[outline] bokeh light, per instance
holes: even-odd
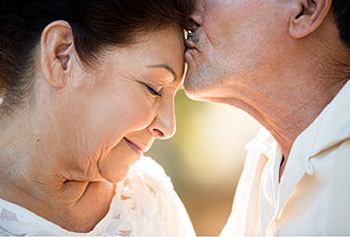
[[[176,135],[172,139],[165,141],[157,141],[151,150],[146,155],[153,157],[157,162],[161,164],[174,183],[175,189],[184,203],[188,211],[195,228],[197,235],[218,235],[224,226],[230,213],[235,189],[242,170],[246,153],[245,146],[257,133],[259,126],[248,114],[234,107],[220,104],[197,102],[188,99],[181,89],[176,96],[176,107],[177,129]]]

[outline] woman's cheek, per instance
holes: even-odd
[[[156,112],[157,102],[154,98],[143,95],[138,97],[136,96],[127,100],[131,103],[127,103],[123,106],[125,106],[124,115],[124,121],[128,123],[128,127],[133,130],[141,130],[147,127],[154,119],[156,115]]]
[[[134,130],[134,131],[141,130],[147,127],[151,124],[154,119],[155,115],[154,109],[146,106],[141,106],[137,108],[136,108],[132,114],[131,113],[128,120],[128,127],[130,127],[130,130]],[[128,131],[128,132],[132,132],[133,131]]]

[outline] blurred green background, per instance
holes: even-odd
[[[240,175],[243,167],[244,158],[246,154],[244,147],[257,133],[259,126],[248,114],[231,106],[211,103],[195,102],[186,97],[182,89],[177,93],[175,102],[176,106],[177,130],[176,134],[172,139],[165,141],[157,141],[151,150],[146,155],[150,156],[163,166],[166,172],[171,178],[176,190],[186,207],[196,231],[196,235],[218,235],[224,226],[230,213],[235,190]]]

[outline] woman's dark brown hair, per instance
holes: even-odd
[[[340,36],[344,43],[349,47],[350,47],[350,1],[348,0],[333,0],[332,3],[332,8],[336,18],[336,21],[338,28]]]
[[[34,54],[39,43],[42,31],[47,25],[56,20],[66,20],[72,28],[76,50],[84,64],[97,58],[100,51],[106,46],[125,46],[133,43],[136,37],[144,32],[153,31],[175,24],[183,25],[186,21],[193,8],[193,0],[0,0],[0,95],[3,94],[2,110],[9,111],[17,104],[21,104],[31,87],[34,62]]]

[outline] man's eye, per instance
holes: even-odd
[[[155,90],[150,86],[146,84],[144,84],[149,92],[154,95],[161,97],[161,94]]]

